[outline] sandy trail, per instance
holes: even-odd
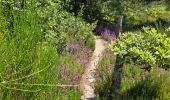
[[[95,91],[94,85],[95,79],[95,72],[99,62],[100,61],[105,50],[107,46],[106,47],[106,42],[104,40],[97,37],[95,37],[95,49],[92,56],[90,61],[88,65],[85,69],[85,71],[83,75],[82,76],[80,84],[80,88],[83,94],[81,98],[81,100],[93,100],[95,99],[95,95],[94,91]]]

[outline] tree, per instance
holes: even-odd
[[[118,23],[119,16],[123,15],[124,16],[124,20],[123,24],[125,24],[124,27],[130,28],[136,26],[142,26],[147,23],[152,23],[158,20],[161,20],[167,22],[170,18],[169,10],[170,12],[169,5],[169,1],[167,0],[97,0],[93,1],[89,0],[60,0],[62,1],[64,5],[63,8],[64,8],[68,11],[74,13],[75,17],[76,16],[81,12],[82,12],[82,16],[80,16],[88,22],[93,23],[96,21],[98,21],[98,25],[104,24],[107,23],[111,23],[113,24]]]

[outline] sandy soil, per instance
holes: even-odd
[[[83,94],[81,98],[83,100],[94,100],[95,98],[95,92],[94,94],[95,87],[94,89],[95,75],[94,77],[96,69],[100,60],[101,60],[103,54],[107,46],[106,47],[106,42],[104,40],[97,37],[95,37],[95,49],[92,56],[90,61],[88,65],[85,69],[84,74],[82,76],[80,84],[80,88]]]

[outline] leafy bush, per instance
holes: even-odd
[[[123,62],[128,62],[132,61],[136,63],[137,64],[141,65],[144,67],[150,67],[148,68],[155,67],[159,67],[166,68],[164,69],[170,68],[170,62],[169,64],[170,58],[170,38],[167,37],[166,34],[162,33],[158,33],[155,29],[151,28],[144,28],[144,33],[134,34],[136,33],[127,33],[120,35],[120,39],[117,40],[112,42],[112,43],[109,47],[111,51],[112,51],[116,54],[120,55]]]
[[[61,9],[63,8],[57,3],[50,1],[47,2],[46,6],[41,9],[39,9],[39,17],[40,15],[43,21],[42,22],[44,29],[43,29],[46,35],[45,35],[47,40],[54,44],[56,47],[58,52],[60,52],[60,53],[64,51],[68,45],[69,44],[74,43],[79,44],[85,47],[92,48],[94,48],[94,38],[92,32],[93,28],[94,30],[95,25],[91,25],[87,23],[82,19],[78,17],[76,17],[69,13]]]

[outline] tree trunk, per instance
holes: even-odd
[[[121,81],[122,75],[123,64],[119,56],[117,56],[116,59],[115,67],[113,72],[112,81],[111,89],[111,93],[119,94],[120,92]]]
[[[20,0],[20,5],[21,9],[23,9],[25,5],[25,0]]]
[[[121,81],[122,75],[123,63],[121,58],[118,54],[116,57],[115,69],[114,67],[112,78],[111,93],[119,94],[120,92]],[[123,16],[121,16],[119,20],[119,22],[117,26],[116,33],[117,38],[119,38],[120,33],[121,35],[122,29],[122,24]]]
[[[118,24],[116,26],[116,32],[115,32],[118,39],[119,37],[119,36],[122,32],[122,28],[123,16],[120,16],[119,21],[118,19]]]

